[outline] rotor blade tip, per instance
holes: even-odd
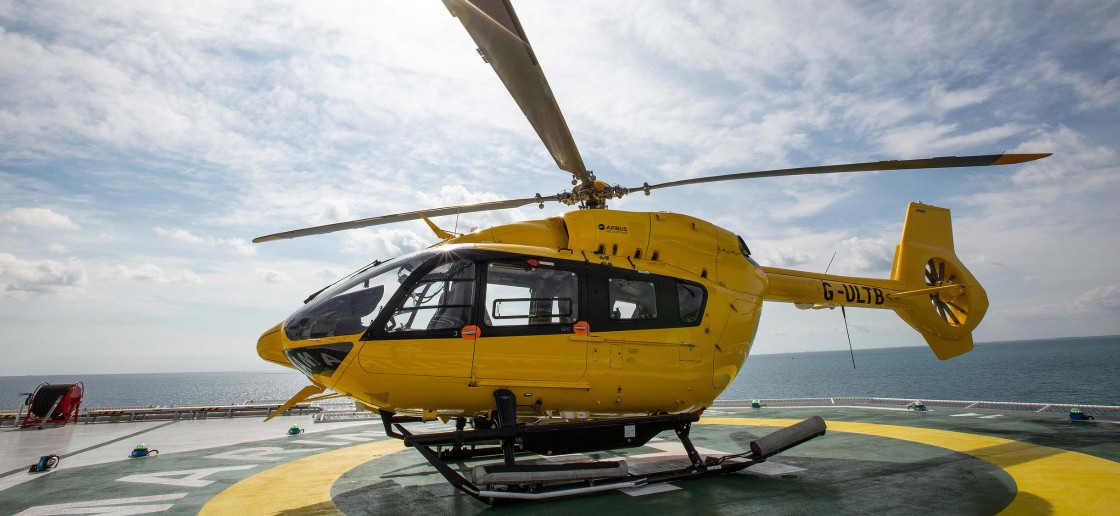
[[[266,236],[258,237],[252,240],[252,243],[260,243],[272,241],[279,240],[279,236],[271,235]]]
[[[1005,154],[1000,156],[992,165],[1002,165],[1023,163],[1040,159],[1045,158],[1052,155],[1052,153],[1037,153],[1033,154]]]

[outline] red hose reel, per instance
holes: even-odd
[[[58,425],[64,425],[70,422],[77,422],[79,410],[84,393],[84,386],[82,382],[71,384],[50,384],[43,382],[31,393],[20,410],[27,409],[27,413],[22,422],[22,428],[37,426],[42,429],[46,424]]]

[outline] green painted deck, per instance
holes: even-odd
[[[1062,414],[980,410],[936,409],[921,413],[883,407],[819,407],[797,408],[711,408],[692,430],[692,439],[703,455],[744,452],[749,441],[791,421],[819,414],[830,426],[827,434],[740,473],[566,499],[487,506],[449,486],[419,454],[386,437],[379,421],[312,424],[309,416],[287,416],[265,423],[250,418],[170,422],[78,424],[60,428],[0,431],[0,474],[0,514],[180,513],[246,511],[250,513],[467,514],[490,511],[532,514],[559,513],[740,514],[744,513],[801,514],[827,511],[831,514],[918,513],[994,514],[1003,511],[1033,513],[1089,512],[1120,503],[1120,425],[1115,421],[1071,422]],[[644,447],[589,455],[601,459],[625,459],[633,472],[682,460],[683,451],[674,437],[665,433]],[[30,474],[26,468],[43,453],[75,453],[49,473]],[[128,460],[128,452],[140,441],[161,452],[158,456]],[[431,423],[413,426],[418,431],[446,431],[452,427]],[[285,434],[293,423],[308,430],[298,437]],[[459,463],[464,468],[492,459]]]

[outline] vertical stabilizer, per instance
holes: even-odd
[[[899,299],[910,299],[911,309],[896,311],[901,318],[921,333],[935,354],[943,360],[968,352],[974,346],[971,333],[981,320],[988,306],[985,290],[955,254],[950,213],[948,209],[910,202],[900,242],[897,246],[891,279],[901,282],[905,291],[893,295]]]

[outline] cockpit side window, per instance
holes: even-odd
[[[284,324],[286,335],[292,341],[358,334],[363,333],[377,316],[412,272],[432,258],[432,253],[425,252],[396,259],[347,279],[321,294],[292,315]]]
[[[546,263],[535,260],[491,262],[487,265],[485,307],[485,325],[493,327],[537,326],[572,324],[578,320],[579,300],[579,277],[575,272],[553,268]]]
[[[453,260],[438,265],[423,275],[410,289],[385,323],[384,330],[389,333],[457,329],[471,323],[471,317],[475,293],[475,266],[473,262],[465,260]]]

